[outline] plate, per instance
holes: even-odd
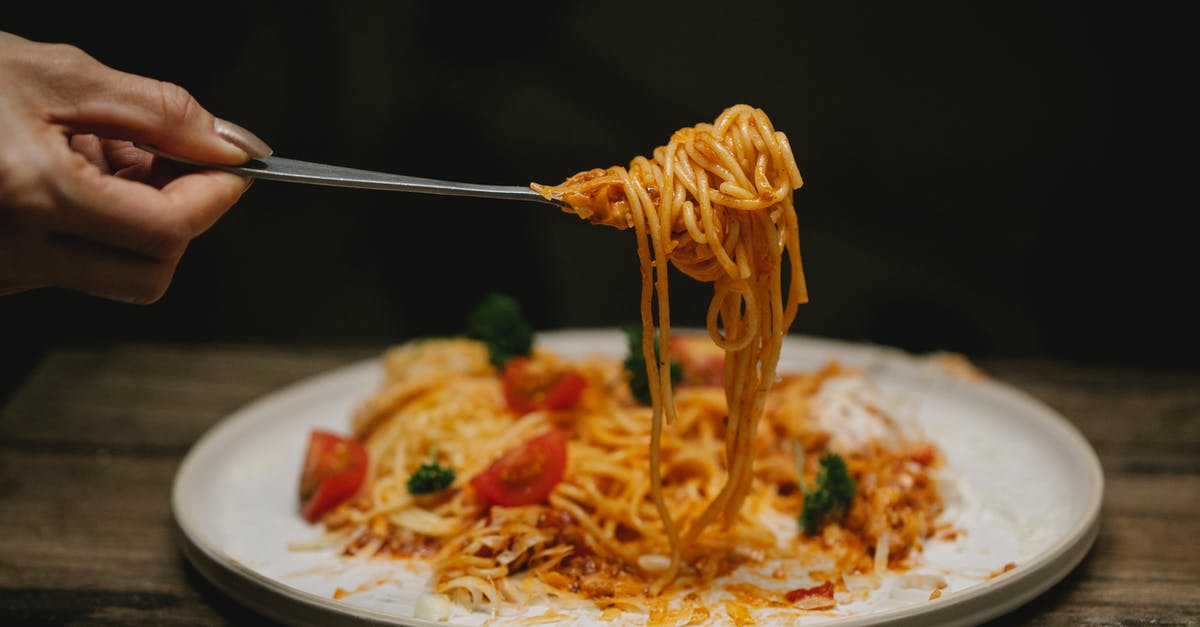
[[[944,363],[884,347],[793,335],[785,339],[779,372],[814,369],[831,360],[858,367],[885,393],[906,399],[927,437],[941,448],[956,478],[954,505],[969,533],[954,542],[928,542],[924,554],[929,563],[977,576],[955,577],[939,599],[919,600],[898,595],[849,617],[812,616],[811,623],[832,624],[958,625],[979,623],[1017,608],[1065,577],[1084,557],[1096,538],[1104,483],[1099,461],[1086,439],[1060,414],[1017,389],[991,379],[964,377],[940,366]],[[313,377],[268,395],[228,416],[198,440],[179,467],[172,489],[172,506],[180,548],[200,573],[233,598],[267,616],[291,624],[350,625],[371,624],[446,625],[414,618],[414,603],[424,590],[422,574],[399,569],[385,560],[341,558],[332,551],[295,551],[288,544],[312,539],[320,532],[298,516],[295,487],[310,430],[317,427],[347,433],[353,408],[374,393],[384,377],[378,360],[371,359]],[[623,357],[624,337],[617,329],[579,329],[539,334],[538,344],[567,356],[602,354]],[[482,624],[486,615],[452,616],[451,624]],[[997,576],[986,573],[1011,561],[1016,567]]]

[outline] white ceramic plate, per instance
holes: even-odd
[[[794,336],[786,340],[778,371],[813,369],[832,359],[862,367],[884,392],[912,401],[917,422],[944,453],[957,481],[954,513],[969,533],[953,542],[928,542],[923,558],[930,569],[955,573],[941,597],[931,601],[900,590],[845,617],[811,615],[811,622],[834,624],[960,625],[978,623],[1018,607],[1063,578],[1085,555],[1096,537],[1104,481],[1098,459],[1086,440],[1058,413],[1014,388],[989,379],[971,380],[949,374],[934,363],[887,348]],[[331,551],[293,551],[288,543],[314,538],[319,531],[298,516],[295,488],[310,429],[319,427],[348,433],[351,411],[378,388],[383,373],[374,359],[320,375],[271,394],[230,415],[201,438],[185,458],[174,481],[172,503],[181,548],[201,573],[232,597],[270,617],[292,624],[370,624],[441,625],[413,618],[415,599],[425,590],[421,573],[399,569],[385,560],[348,560]],[[624,337],[617,330],[571,330],[541,334],[538,343],[567,356],[594,354],[624,355]],[[487,616],[458,614],[450,619],[455,624],[481,624]],[[990,579],[987,573],[1011,561],[1017,568]],[[335,601],[337,589],[350,593]]]

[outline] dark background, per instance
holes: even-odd
[[[74,43],[110,66],[182,84],[210,111],[254,130],[284,156],[445,179],[507,184],[558,181],[579,170],[625,163],[665,142],[675,129],[711,119],[740,101],[763,108],[790,138],[806,184],[796,195],[810,294],[792,332],[895,345],[914,351],[949,349],[975,358],[1026,357],[1192,369],[1194,308],[1183,299],[1196,288],[1189,234],[1178,216],[1195,211],[1181,160],[1184,82],[1181,4],[1080,2],[896,3],[819,2],[658,4],[654,3],[274,3],[64,7],[54,3],[3,9],[0,28],[36,40]],[[4,352],[0,391],[13,386],[48,346],[126,340],[384,345],[422,334],[456,332],[468,307],[490,289],[513,293],[539,328],[622,324],[637,319],[639,283],[632,233],[595,227],[544,205],[325,188],[258,182],[225,218],[191,246],[165,299],[152,306],[126,306],[50,289],[0,299]],[[709,290],[680,277],[672,282],[675,324],[702,325]]]

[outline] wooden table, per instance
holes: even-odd
[[[260,624],[267,622],[211,587],[184,559],[174,544],[169,499],[171,480],[182,457],[202,433],[233,410],[259,396],[303,377],[376,354],[372,348],[289,348],[254,346],[172,346],[142,344],[58,349],[48,353],[0,413],[0,624],[49,621],[128,624]],[[993,361],[980,364],[995,377],[1019,386],[1069,416],[1096,448],[1105,470],[1106,486],[1100,535],[1091,553],[1069,577],[1038,599],[997,622],[1005,624],[1200,624],[1200,374],[1104,368],[1037,361]]]

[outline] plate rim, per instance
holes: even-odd
[[[451,624],[397,615],[365,607],[351,605],[295,588],[247,567],[207,541],[187,519],[182,487],[200,460],[223,434],[260,414],[264,409],[305,389],[352,379],[379,368],[379,354],[305,377],[256,397],[215,422],[192,444],[176,470],[170,493],[173,535],[180,550],[197,571],[222,592],[250,608],[276,620],[295,625],[402,625],[428,627]],[[1002,615],[1024,605],[1064,579],[1088,554],[1098,535],[1105,482],[1102,466],[1093,447],[1073,423],[1045,402],[1004,381],[989,376],[977,382],[992,397],[1021,406],[1045,426],[1051,426],[1070,448],[1071,459],[1084,462],[1089,481],[1087,501],[1083,514],[1057,542],[1039,552],[1031,561],[981,584],[947,596],[935,606],[916,604],[875,614],[845,617],[826,623],[842,627],[872,624],[957,626],[976,624]],[[917,368],[919,356],[891,346],[790,333],[784,342],[799,342],[824,351],[856,354],[873,360],[864,366],[889,365],[909,369]],[[613,327],[578,327],[537,332],[535,341],[551,343],[564,337],[585,337],[592,341],[616,338],[621,331]],[[696,329],[676,328],[677,333]]]

